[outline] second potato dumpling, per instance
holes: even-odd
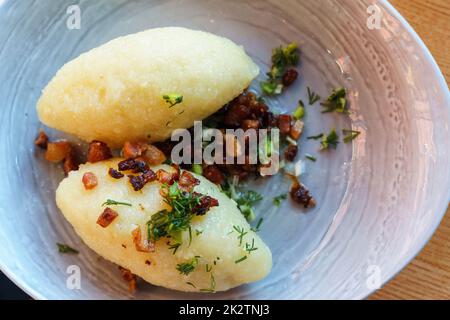
[[[50,127],[73,134],[87,141],[98,140],[105,142],[114,147],[121,147],[125,141],[135,141],[148,138],[151,142],[166,140],[174,129],[192,127],[194,120],[201,120],[212,114],[241,93],[259,73],[258,67],[245,52],[242,47],[225,38],[204,32],[174,27],[153,29],[115,39],[78,57],[62,67],[44,90],[37,104],[38,115],[43,123]],[[164,95],[183,96],[182,102],[173,106],[164,99]]]

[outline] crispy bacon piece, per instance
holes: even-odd
[[[224,121],[227,126],[237,127],[240,126],[242,120],[248,118],[249,115],[250,117],[251,112],[250,108],[246,105],[242,104],[236,104],[238,105],[233,105],[230,110],[226,113]]]
[[[193,176],[192,174],[187,171],[183,171],[180,177],[178,182],[179,186],[180,189],[187,192],[191,192],[196,185],[200,184],[200,181]]]
[[[179,180],[180,176],[180,170],[179,165],[175,164],[170,165],[175,169],[175,171],[169,172],[163,169],[159,169],[156,173],[157,179],[160,183],[171,185],[175,182]]]
[[[79,166],[79,163],[74,154],[73,150],[71,150],[67,155],[64,160],[63,166],[63,170],[66,176],[68,175],[70,171],[73,171],[78,170]]]
[[[103,142],[94,140],[89,144],[87,157],[87,161],[91,163],[93,163],[105,160],[112,158],[112,154],[110,148],[104,143]]]
[[[62,161],[68,156],[71,151],[71,146],[69,142],[65,141],[59,141],[55,142],[49,143],[47,145],[47,150],[45,154],[45,159],[50,162],[57,163]]]
[[[154,243],[146,239],[142,239],[142,235],[140,227],[138,227],[132,231],[133,242],[134,242],[136,250],[140,252],[147,252],[145,253],[154,252],[155,248]]]
[[[135,275],[131,273],[131,271],[120,266],[119,265],[119,269],[121,273],[123,278],[128,284],[130,293],[134,293],[136,289],[137,285],[137,280]]]
[[[259,127],[259,121],[257,120],[249,119],[245,119],[247,120],[243,120],[241,124],[242,129],[245,131],[249,129],[253,129],[257,130]]]
[[[290,133],[289,133],[291,137],[292,138],[297,141],[300,137],[303,131],[304,125],[303,121],[300,120],[296,120],[292,126],[291,125]]]
[[[285,135],[289,134],[291,129],[291,116],[286,114],[281,114],[283,115],[279,115],[278,120],[278,127],[280,131],[280,134]]]
[[[108,227],[118,215],[118,213],[114,210],[108,207],[104,209],[104,210],[97,220],[97,224],[98,224],[104,228]]]
[[[165,162],[167,158],[166,157],[165,155],[161,150],[154,146],[150,144],[151,145],[148,145],[147,149],[144,154],[144,158],[150,166],[151,165],[159,165]]]
[[[110,176],[116,179],[119,179],[124,177],[124,174],[112,168],[109,168],[108,173]]]
[[[288,87],[294,83],[298,76],[298,72],[294,69],[290,69],[286,71],[282,78],[282,82],[285,87]]]
[[[98,183],[98,180],[95,174],[91,172],[87,172],[85,173],[84,173],[82,178],[82,182],[86,190],[90,190],[96,187]]]
[[[290,195],[293,200],[298,203],[302,205],[306,208],[314,207],[316,203],[315,199],[314,199],[310,193],[303,184],[299,183],[296,178],[292,178],[295,179],[290,191]]]
[[[148,170],[139,175],[128,175],[128,176],[130,183],[135,191],[139,191],[140,190],[149,182],[156,180],[158,174],[154,174],[156,173],[150,169],[148,169]]]
[[[49,139],[48,137],[43,130],[40,130],[38,136],[34,142],[36,146],[43,149],[47,149],[47,146]]]
[[[122,150],[122,154],[124,158],[134,158],[142,156],[147,149],[148,144],[144,142],[130,142],[126,141],[124,145]]]
[[[202,196],[200,199],[200,203],[193,208],[193,213],[197,215],[203,215],[207,213],[211,207],[214,207],[219,205],[219,204],[218,200],[209,196]],[[194,192],[195,197],[196,196],[201,196],[201,194]]]
[[[205,177],[212,182],[216,184],[221,184],[225,181],[225,177],[222,171],[215,165],[208,165],[210,166],[206,166],[203,170],[203,176]]]
[[[294,161],[294,160],[297,155],[298,151],[298,147],[294,145],[289,145],[285,151],[284,153],[285,157],[286,160],[291,162]]]

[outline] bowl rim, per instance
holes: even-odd
[[[434,76],[440,86],[441,91],[447,96],[447,109],[450,119],[450,92],[447,83],[443,74],[437,63],[429,50],[423,41],[409,23],[388,0],[379,0],[377,5],[381,5],[393,17],[398,20],[411,38],[418,44],[428,63],[431,65]],[[435,214],[435,218],[430,229],[430,233],[418,247],[417,251],[410,254],[407,259],[397,267],[395,271],[385,279],[379,289],[368,289],[368,291],[357,296],[351,299],[367,299],[368,297],[382,288],[395,277],[421,253],[433,236],[441,223],[446,213],[449,203],[442,203],[440,211]],[[49,300],[47,298],[24,282],[9,268],[0,262],[0,269],[5,275],[10,280],[33,299],[40,300]],[[447,197],[450,203],[450,186],[446,189]]]

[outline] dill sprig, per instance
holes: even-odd
[[[336,149],[339,142],[339,137],[335,129],[332,129],[328,135],[323,135],[321,142],[321,150],[326,150],[331,148]]]
[[[273,198],[273,201],[272,201],[275,206],[279,207],[284,200],[287,199],[287,194],[282,194]]]
[[[198,264],[198,257],[197,256],[191,260],[190,261],[178,264],[177,264],[176,268],[179,272],[180,274],[187,275],[194,271]]]
[[[169,94],[163,95],[163,99],[169,104],[169,108],[171,108],[176,105],[182,103],[183,99],[183,96],[179,94],[173,93],[171,94]]]
[[[211,271],[211,280],[210,287],[205,289],[200,289],[201,292],[208,292],[212,293],[215,292],[216,284],[216,282],[213,274]]]
[[[330,96],[328,97],[326,101],[321,103],[321,104],[324,108],[322,112],[323,113],[335,112],[340,113],[348,113],[348,106],[346,97],[347,93],[345,88],[340,87],[333,90]]]
[[[251,252],[255,251],[259,248],[255,247],[254,239],[253,237],[251,244],[250,243],[246,243],[245,246],[245,251],[249,252],[247,253],[250,254],[251,254]]]
[[[241,227],[234,225],[233,228],[238,234],[239,246],[241,246],[243,241],[244,236],[248,233],[243,227]]]
[[[65,244],[57,243],[56,244],[58,248],[58,251],[61,253],[73,254],[77,254],[79,253],[78,250],[75,249]]]
[[[260,230],[260,228],[264,220],[262,217],[258,220],[258,222],[254,228],[252,228],[250,229],[254,232],[259,232]]]
[[[121,205],[130,206],[131,208],[132,204],[131,203],[116,201],[111,199],[107,199],[101,206],[106,206],[117,205]]]
[[[313,105],[314,104],[322,98],[319,95],[312,91],[310,87],[308,85],[307,89],[309,102],[309,105]]]
[[[344,135],[344,140],[343,138],[344,143],[348,143],[350,142],[360,135],[362,133],[359,131],[347,129],[343,129],[342,131],[345,136]]]

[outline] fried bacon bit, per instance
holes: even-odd
[[[43,149],[47,149],[47,146],[49,139],[48,137],[43,130],[40,130],[39,134],[34,143],[35,143],[36,146]]]
[[[206,166],[203,170],[203,176],[205,177],[212,182],[216,184],[220,185],[225,181],[225,177],[223,173],[217,166],[213,165],[208,165],[210,166]]]
[[[285,151],[284,153],[285,157],[286,160],[291,162],[294,161],[294,160],[297,155],[298,151],[298,147],[294,145],[289,145]]]
[[[146,239],[142,239],[141,231],[140,227],[138,227],[132,231],[133,242],[134,242],[136,250],[140,252],[147,252],[145,253],[153,252],[155,251],[155,247],[153,242],[149,241]]]
[[[105,208],[103,212],[99,217],[97,221],[97,225],[98,224],[104,228],[108,227],[118,215],[118,213],[114,210],[108,207],[106,208]]]
[[[163,169],[159,169],[156,173],[157,179],[160,183],[164,184],[171,185],[175,182],[179,180],[179,169],[178,165],[171,165],[177,170],[174,172],[168,172]]]
[[[68,175],[70,171],[73,171],[78,170],[79,166],[79,164],[75,157],[75,156],[72,150],[68,153],[68,154],[64,160],[63,166],[63,170],[66,176]]]
[[[151,261],[150,260],[146,260],[145,263],[146,265],[150,266],[151,265]]]
[[[136,289],[137,285],[137,280],[135,275],[131,273],[131,271],[120,266],[119,267],[119,271],[120,269],[123,278],[128,284],[130,293],[134,293]]]
[[[193,213],[197,215],[203,215],[207,213],[211,207],[214,207],[219,205],[219,204],[218,200],[209,196],[202,196],[200,199],[200,203],[193,208]],[[202,194],[196,193],[194,191],[194,195],[199,196]]]
[[[291,117],[290,115],[282,114],[283,115],[279,115],[278,122],[278,127],[280,131],[280,134],[285,135],[289,134],[291,129]]]
[[[240,126],[242,120],[248,118],[251,112],[250,108],[247,105],[239,104],[231,107],[231,108],[227,113],[224,120],[225,124],[225,125],[229,126],[236,127]]]
[[[70,154],[71,150],[71,146],[69,142],[65,141],[59,141],[55,142],[49,143],[47,145],[47,150],[45,154],[45,159],[50,162],[57,163],[62,161]]]
[[[310,193],[306,188],[304,185],[299,183],[296,178],[295,178],[294,182],[291,188],[290,193],[291,198],[296,202],[304,206],[304,208],[308,208],[313,207],[317,204],[315,200]]]
[[[124,177],[124,174],[112,168],[109,168],[108,173],[109,175],[115,179],[119,179]]]
[[[148,145],[146,150],[144,154],[144,159],[146,160],[149,165],[159,165],[165,162],[167,158],[166,157],[164,153],[159,149],[156,147],[152,145]]]
[[[134,173],[143,172],[148,171],[149,169],[148,164],[147,166],[146,162],[141,159],[134,159],[130,158],[122,161],[118,163],[118,167],[119,171],[124,171],[133,170]]]
[[[92,189],[96,187],[98,183],[98,180],[95,174],[91,172],[88,172],[84,173],[82,178],[82,182],[86,190],[88,190]]]
[[[147,183],[156,180],[158,174],[154,174],[156,173],[150,169],[139,175],[128,175],[129,180],[134,190],[134,191],[138,191],[142,189]]]
[[[122,151],[123,158],[124,157],[128,159],[129,158],[134,158],[142,156],[147,149],[147,143],[143,142],[130,142],[126,141],[124,145]]]
[[[297,141],[300,137],[303,131],[304,125],[303,121],[300,120],[296,120],[292,126],[291,125],[290,133],[289,133],[291,137],[292,138]]]
[[[241,124],[242,129],[245,131],[249,129],[253,129],[257,130],[259,127],[259,122],[258,120],[246,119],[247,120],[243,120]]]
[[[298,72],[294,69],[290,69],[286,71],[282,78],[282,84],[286,87],[288,87],[294,83],[298,76]]]
[[[200,182],[199,180],[195,178],[192,174],[187,171],[183,171],[179,179],[179,188],[184,191],[189,192],[191,192],[195,186],[199,184]]]
[[[96,141],[94,140],[89,144],[87,157],[87,161],[91,163],[93,163],[105,160],[112,158],[112,154],[110,148],[104,143],[100,141]]]

